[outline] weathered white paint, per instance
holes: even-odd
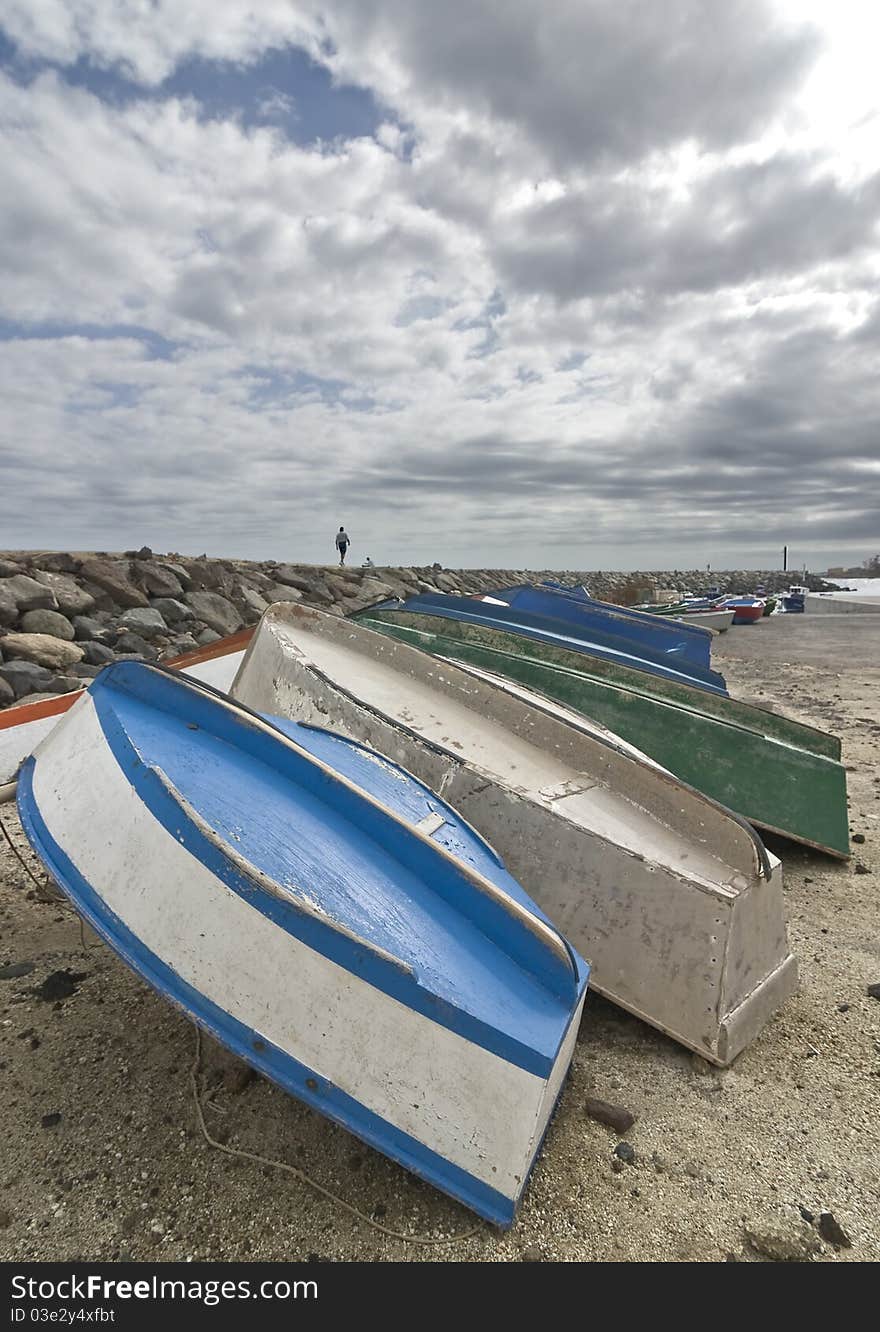
[[[724,632],[729,629],[733,621],[734,611],[707,611],[705,612],[696,612],[690,615],[676,616],[666,618],[680,620],[687,624],[705,628],[720,632]]]
[[[787,942],[779,861],[770,880],[763,878],[751,833],[723,807],[549,711],[545,702],[518,688],[517,695],[351,622],[298,606],[275,605],[266,612],[233,685],[232,695],[257,709],[330,727],[376,748],[438,791],[496,847],[511,871],[592,966],[592,986],[714,1062],[727,1064],[796,987],[796,967]]]
[[[518,1196],[568,1066],[580,1016],[579,1008],[549,1080],[532,1075],[420,1015],[289,935],[229,888],[159,824],[123,774],[108,747],[90,697],[85,694],[35,752],[34,798],[50,833],[93,888],[139,940],[201,994],[390,1123],[509,1198]]]
[[[65,695],[58,698],[58,711],[48,716],[32,718],[30,707],[6,709],[0,716],[4,725],[0,727],[0,783],[12,782],[23,762],[52,730],[71,705],[70,695]],[[245,653],[240,650],[183,668],[182,673],[203,681],[224,692],[228,691]],[[18,712],[22,714],[21,720],[15,720]]]

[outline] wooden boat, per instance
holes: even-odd
[[[845,766],[825,752],[816,752],[815,731],[789,724],[778,734],[772,734],[774,714],[724,700],[725,709],[707,710],[705,694],[691,689],[688,701],[655,697],[636,685],[590,674],[588,660],[581,654],[559,650],[545,654],[544,645],[496,630],[463,624],[455,627],[441,618],[386,613],[359,615],[357,621],[441,658],[494,672],[597,721],[644,752],[681,779],[747,818],[753,824],[840,857],[850,855]]]
[[[733,622],[734,610],[703,608],[693,609],[683,603],[669,603],[649,612],[667,620],[673,619],[688,625],[696,625],[713,632],[725,632]]]
[[[595,656],[674,681],[684,681],[715,692],[726,693],[724,678],[718,672],[697,666],[672,654],[652,652],[619,637],[580,627],[572,622],[522,611],[491,597],[483,599],[438,593],[427,593],[409,598],[404,602],[392,599],[377,603],[378,608],[404,609],[408,613],[439,615],[452,619],[490,625]]]
[[[798,585],[792,585],[782,597],[783,609],[785,613],[804,613],[806,604],[806,599],[810,591],[806,586]]]
[[[567,621],[579,628],[615,636],[636,645],[636,650],[673,656],[703,668],[710,666],[711,635],[701,625],[667,620],[641,612],[592,599],[584,589],[566,590],[542,586],[518,585],[493,591],[492,597],[500,599],[517,610]]]
[[[26,762],[19,784],[19,810],[31,844],[77,908],[139,975],[237,1054],[305,1102],[498,1225],[510,1225],[571,1060],[589,971],[486,845],[453,809],[407,773],[369,750],[323,730],[264,719],[205,686],[140,662],[109,666]]]
[[[0,800],[13,798],[16,774],[26,758],[82,695],[83,689],[35,703],[9,707],[0,711]],[[164,664],[224,691],[229,688],[254,630],[250,627],[206,646],[168,661]]]
[[[720,604],[723,608],[732,609],[734,613],[733,624],[738,625],[755,623],[763,617],[765,604],[762,599],[750,597],[727,597]]]
[[[591,986],[716,1063],[727,1064],[754,1036],[795,986],[796,970],[786,939],[779,865],[744,821],[654,765],[617,745],[569,710],[496,678],[484,679],[340,617],[281,603],[265,612],[233,685],[232,695],[261,711],[320,723],[372,746],[437,791],[494,845],[526,890],[591,964]]]

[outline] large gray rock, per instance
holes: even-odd
[[[123,613],[118,622],[118,627],[124,631],[139,635],[143,638],[149,640],[161,635],[167,635],[168,627],[160,611],[154,607],[146,608],[132,608]]]
[[[316,584],[320,586],[322,582],[321,575],[317,573],[308,575],[304,574],[302,570],[287,564],[282,564],[275,567],[272,572],[275,582],[289,585],[308,594]]]
[[[117,639],[115,646],[116,653],[121,656],[132,656],[147,660],[155,660],[158,656],[158,649],[140,635],[133,632],[123,632]]]
[[[112,649],[104,644],[97,641],[86,641],[81,644],[84,653],[83,662],[90,666],[101,667],[110,663],[116,658]]]
[[[193,619],[193,611],[181,601],[171,597],[160,597],[153,600],[152,607],[161,614],[167,625],[172,625]]]
[[[449,593],[453,593],[459,590],[459,580],[448,573],[442,572],[437,574],[435,580],[437,587],[441,590]]]
[[[245,610],[246,618],[259,618],[267,608],[268,602],[260,593],[251,588],[243,586],[240,591],[240,600]]]
[[[128,564],[124,562],[94,559],[83,562],[81,571],[83,578],[105,591],[115,604],[124,607],[148,607],[148,597],[131,582]]]
[[[0,626],[12,626],[17,622],[18,614],[18,609],[16,601],[12,593],[6,586],[8,579],[1,579],[0,584]]]
[[[74,616],[72,621],[76,640],[86,641],[111,642],[115,640],[116,630],[96,618],[84,616]]]
[[[20,565],[14,562],[4,559],[0,559],[0,579],[3,579],[21,574],[23,571]]]
[[[206,628],[197,635],[197,641],[200,646],[207,646],[219,640],[222,636],[210,628]]]
[[[303,598],[303,593],[292,586],[286,586],[278,584],[264,590],[261,595],[268,604],[273,604],[280,601],[291,602],[297,602]]]
[[[99,674],[102,667],[82,661],[69,668],[69,672],[82,680],[92,679]]]
[[[56,692],[49,691],[47,692],[36,692],[20,697],[17,701],[17,706],[23,706],[51,701],[59,696]]]
[[[78,644],[66,641],[41,633],[9,633],[3,639],[4,656],[12,660],[26,660],[58,672],[80,661],[83,656],[83,650]]]
[[[24,613],[21,618],[21,628],[26,633],[47,635],[70,642],[74,639],[74,628],[71,622],[59,612],[48,610],[31,610]]]
[[[242,586],[253,586],[257,591],[261,591],[274,585],[273,580],[269,575],[261,571],[249,567],[240,571],[240,575]]]
[[[51,552],[35,555],[30,562],[35,569],[65,574],[73,574],[78,573],[82,562],[66,552]]]
[[[221,636],[225,636],[236,632],[243,624],[242,617],[230,601],[218,593],[209,591],[195,591],[187,593],[186,600],[197,617]]]
[[[0,587],[11,596],[20,613],[33,609],[57,609],[57,600],[52,590],[27,575],[19,574],[1,581]]]
[[[94,607],[95,599],[70,576],[49,571],[38,570],[34,574],[35,580],[50,588],[55,594],[58,610],[65,615],[69,616],[86,613]]]
[[[152,596],[177,598],[182,596],[184,589],[178,577],[168,568],[153,561],[143,561],[137,560],[132,563],[132,576],[134,581]]]
[[[20,660],[7,662],[0,666],[0,677],[11,690],[15,699],[20,699],[30,693],[45,691],[49,691],[53,678],[53,673],[45,668],[29,661]]]
[[[192,560],[186,564],[186,568],[190,578],[192,591],[215,591],[221,593],[227,593],[232,590],[234,582],[234,575],[231,567],[221,561],[205,559]]]
[[[84,688],[83,680],[69,668],[69,674],[54,675],[50,688],[54,693],[70,693]]]
[[[178,636],[171,640],[168,646],[162,653],[162,658],[172,659],[198,650],[199,644],[191,634],[187,633]]]
[[[192,584],[192,579],[188,571],[180,564],[165,560],[157,560],[153,562],[159,567],[169,571],[180,583],[184,591],[189,589]]]
[[[0,708],[6,707],[15,702],[15,693],[11,685],[0,674]]]

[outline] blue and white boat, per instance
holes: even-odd
[[[420,594],[404,600],[390,599],[369,607],[368,611],[390,608],[482,624],[591,655],[674,681],[694,685],[709,691],[727,695],[725,679],[719,672],[695,664],[674,653],[654,651],[621,637],[554,616],[540,615],[505,603],[499,598],[481,599],[437,592]],[[353,618],[367,612],[355,611]]]
[[[590,597],[583,588],[552,588],[545,586],[518,585],[494,591],[491,595],[518,610],[564,620],[580,628],[612,635],[630,642],[637,649],[670,656],[707,670],[710,665],[710,651],[713,634],[703,627],[599,601]]]
[[[481,837],[429,788],[371,749],[319,728],[265,718],[204,685],[140,663],[118,663],[105,670],[26,762],[19,778],[18,807],[30,843],[80,912],[133,970],[235,1053],[291,1093],[494,1223],[510,1225],[549,1122],[572,1054],[590,972]]]

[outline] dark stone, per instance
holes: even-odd
[[[522,1251],[521,1258],[523,1262],[540,1262],[544,1260],[544,1256],[540,1247],[535,1244],[530,1244]]]
[[[158,650],[150,644],[138,634],[125,632],[118,637],[115,646],[117,653],[130,655],[134,654],[143,659],[155,660],[158,656]]]
[[[626,1134],[636,1121],[636,1116],[626,1108],[591,1097],[587,1097],[584,1104],[585,1111],[588,1116],[612,1128],[620,1135]]]
[[[114,640],[116,635],[115,630],[100,622],[97,618],[81,615],[77,615],[72,618],[72,623],[74,628],[75,640],[85,642],[100,642],[105,644]]]
[[[833,1213],[829,1211],[820,1213],[816,1224],[818,1232],[825,1241],[838,1248],[852,1248],[852,1242],[847,1233],[836,1219]]]
[[[135,561],[132,567],[132,575],[137,584],[153,596],[179,598],[183,593],[183,588],[180,581],[170,569],[159,564],[142,561]]]
[[[8,1228],[12,1221],[13,1215],[11,1211],[3,1207],[0,1211],[0,1229]]]
[[[81,561],[75,558],[68,553],[58,552],[34,556],[31,562],[33,567],[44,571],[63,574],[77,574],[81,567]]]
[[[85,561],[82,567],[83,577],[107,593],[115,604],[125,607],[145,607],[149,605],[148,598],[131,581],[127,563],[96,559]]]
[[[57,675],[53,677],[50,687],[51,691],[57,694],[71,693],[84,687],[81,678],[75,675],[67,674],[63,675]]]
[[[157,636],[166,635],[168,631],[168,627],[160,611],[153,607],[146,608],[131,608],[123,613],[118,622],[118,628],[126,633],[134,633],[146,640],[151,640]]]
[[[864,844],[866,840],[865,835],[861,833],[854,833],[851,839],[853,843],[858,844]]]
[[[12,689],[16,699],[20,699],[31,693],[51,692],[53,673],[44,667],[24,660],[15,660],[0,665],[0,675]]]
[[[67,617],[58,611],[39,609],[25,612],[22,616],[20,622],[21,631],[25,633],[48,635],[69,642],[74,640],[74,627]]]
[[[167,625],[172,625],[193,619],[193,611],[181,601],[170,596],[155,597],[152,603],[153,608],[160,613]]]
[[[74,973],[68,968],[51,973],[39,986],[33,988],[32,992],[40,1002],[57,1002],[71,997],[77,993],[80,982],[87,978],[89,973]]]
[[[115,659],[115,654],[111,648],[100,642],[87,640],[82,642],[84,654],[83,661],[90,667],[101,667],[110,663]]]
[[[100,673],[101,667],[84,662],[80,662],[70,668],[72,674],[82,680],[94,679]]]
[[[615,1156],[627,1164],[633,1164],[635,1160],[635,1151],[631,1144],[625,1141],[621,1141],[615,1148]]]
[[[62,1120],[62,1114],[59,1112],[51,1112],[41,1116],[41,1124],[43,1128],[52,1128],[57,1126]]]
[[[803,1206],[799,1206],[799,1211],[802,1218],[807,1222],[811,1224],[814,1222],[815,1218],[814,1214]]]
[[[0,677],[0,708],[6,707],[12,705],[15,701],[15,693],[12,687],[4,678]],[[0,664],[2,664],[2,655],[0,655]]]
[[[875,999],[880,1000],[880,983],[872,983],[867,986],[867,995]]]
[[[855,874],[860,875],[872,874],[871,870],[861,862],[856,862],[854,869]]]
[[[24,976],[29,974],[35,970],[35,963],[26,961],[9,964],[0,968],[0,980],[12,979]]]
[[[851,1006],[847,1003],[842,1003],[837,1006],[837,1011],[841,1013],[849,1012]]]

